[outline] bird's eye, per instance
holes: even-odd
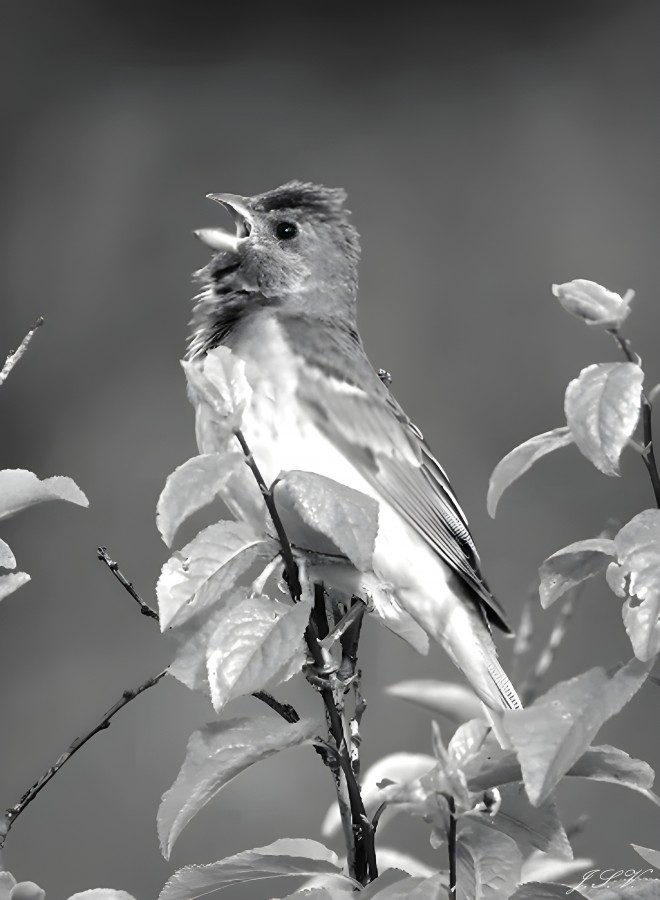
[[[280,240],[289,240],[296,236],[298,232],[297,224],[287,221],[279,221],[275,227],[275,235]]]

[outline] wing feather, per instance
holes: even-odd
[[[467,521],[443,470],[424,441],[423,437],[385,387],[373,396],[347,381],[321,374],[317,368],[307,363],[298,391],[299,397],[327,438],[339,444],[363,475],[404,519],[423,537],[442,560],[457,572],[482,604],[486,616],[506,632],[511,631],[503,609],[492,595],[480,571],[479,558],[468,528]],[[372,377],[380,382],[375,372]]]

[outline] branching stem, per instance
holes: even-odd
[[[104,563],[133,599],[138,603],[141,613],[146,616],[158,620],[160,615],[153,609],[142,599],[134,588],[132,583],[128,581],[119,568],[118,563],[110,558],[105,547],[99,547],[97,550],[97,558]]]
[[[338,710],[330,681],[322,677],[325,667],[323,651],[319,641],[319,627],[313,614],[303,636],[315,668],[321,679],[319,689],[325,708],[330,732],[336,746],[341,770],[344,776],[350,805],[354,836],[355,868],[354,877],[364,885],[378,876],[373,829],[367,817],[360,791],[351,763],[349,749],[346,742],[342,718]],[[235,435],[262,494],[280,543],[285,575],[293,601],[298,602],[303,594],[298,567],[287,535],[277,509],[272,490],[266,483],[242,432],[237,430]],[[348,847],[348,858],[353,855]],[[317,612],[320,605],[317,601]]]
[[[109,727],[112,719],[120,710],[142,693],[155,685],[168,673],[166,669],[157,675],[150,678],[136,688],[124,691],[121,697],[104,715],[98,724],[90,731],[83,736],[75,739],[68,748],[58,759],[21,798],[19,802],[5,811],[4,821],[0,825],[0,847],[2,847],[7,834],[18,817],[46,785],[57,773],[75,754],[82,747],[96,734]]]
[[[642,407],[641,412],[644,450],[642,454],[651,482],[657,507],[660,508],[660,478],[654,452],[652,428],[652,400],[642,391],[641,400]],[[608,331],[628,361],[639,365],[640,359],[632,350],[629,339],[623,338],[616,328]]]

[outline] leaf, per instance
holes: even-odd
[[[303,634],[308,624],[311,611],[311,600],[302,600],[295,605],[276,602],[265,596],[250,597],[244,591],[233,604],[227,606],[210,641],[211,651],[207,659],[209,684],[214,708],[218,713],[231,699],[259,690],[268,689],[288,679],[301,670],[305,657]]]
[[[245,362],[234,354],[228,347],[218,346],[199,359],[181,362],[188,384],[189,397],[195,406],[203,405],[210,416],[219,440],[216,449],[226,449],[222,444],[241,426],[243,413],[252,396],[252,390],[245,376]]]
[[[571,900],[586,900],[585,895],[569,885],[561,884],[545,884],[537,882],[527,882],[519,887],[511,896],[510,900],[566,900],[567,895],[571,897]]]
[[[41,502],[55,500],[64,500],[85,507],[89,505],[87,498],[73,480],[65,476],[54,476],[41,481],[36,475],[29,471],[21,469],[8,469],[0,471],[0,520],[7,518],[28,507]]]
[[[10,900],[45,900],[46,895],[44,890],[33,881],[20,881],[11,890],[9,894]]]
[[[447,880],[441,873],[435,873],[427,877],[421,877],[415,876],[407,877],[378,890],[380,878],[368,885],[363,894],[358,895],[361,899],[364,893],[365,900],[373,898],[377,900],[445,900],[448,896]],[[369,889],[374,888],[373,894]]]
[[[0,567],[7,569],[14,569],[16,566],[16,559],[11,549],[7,543],[0,539]]]
[[[634,870],[628,870],[629,874],[624,872],[624,878],[612,881],[608,880],[612,877],[613,869],[600,871],[602,883],[580,885],[580,889],[588,900],[625,900],[657,900],[660,896],[660,880],[640,878]]]
[[[508,711],[503,714],[504,728],[511,739],[520,762],[527,792],[532,804],[537,806],[547,798],[560,779],[582,755],[603,723],[621,710],[643,684],[651,665],[634,659],[612,673],[597,667],[571,679],[557,684],[525,710]]]
[[[463,769],[482,749],[488,737],[492,733],[490,725],[486,723],[484,719],[473,719],[457,728],[448,745],[448,754],[455,767]]]
[[[324,476],[312,473],[292,470],[288,472],[276,485],[275,498],[280,512],[284,515],[288,506],[310,527],[325,536],[348,557],[358,570],[363,571],[371,568],[376,536],[378,531],[378,502],[365,494]]]
[[[351,885],[331,886],[333,887],[322,886],[306,889],[301,889],[289,895],[281,900],[313,900],[343,900],[354,897],[354,888],[352,884]]]
[[[7,871],[0,871],[0,900],[9,900],[11,890],[16,885],[16,881],[11,873]]]
[[[628,290],[623,297],[616,293],[608,290],[598,283],[584,279],[574,279],[573,281],[558,285],[552,285],[552,292],[565,310],[581,319],[589,325],[597,325],[609,329],[618,329],[627,317],[630,311],[630,303],[634,296],[634,290]]]
[[[232,473],[244,465],[244,455],[239,452],[228,451],[223,453],[204,454],[189,459],[168,476],[165,486],[158,499],[156,522],[159,531],[165,543],[170,547],[177,531],[183,522],[198,510],[211,503],[220,493],[223,486]]]
[[[521,869],[522,857],[514,841],[505,835],[486,828],[471,821],[469,826],[460,821],[456,855],[457,873],[457,900],[502,900],[509,897],[518,882]]]
[[[660,509],[648,509],[638,514],[619,531],[614,540],[618,554],[619,568],[614,571],[608,570],[608,581],[616,593],[617,586],[622,587],[626,578],[628,599],[623,607],[623,620],[636,657],[643,661],[649,660],[660,651]],[[633,602],[630,598],[638,598],[638,602]]]
[[[30,575],[23,572],[18,572],[4,575],[0,575],[0,601],[25,584],[30,580]]]
[[[578,858],[570,860],[562,859],[557,859],[541,852],[535,851],[523,862],[521,877],[521,882],[552,882],[568,880],[587,871],[593,867],[593,860],[586,858]]]
[[[394,848],[378,846],[377,857],[379,872],[382,873],[389,870],[398,870],[400,874],[406,873],[408,875],[420,878],[428,878],[437,873],[437,870],[409,854],[400,851]]]
[[[436,713],[441,713],[453,721],[461,723],[477,718],[483,719],[483,712],[481,703],[472,690],[462,685],[451,682],[445,682],[432,679],[414,679],[390,685],[385,688],[385,693],[398,698],[403,699]]]
[[[531,805],[525,793],[523,785],[518,783],[500,786],[501,803],[496,813],[490,816],[479,813],[469,813],[464,819],[475,819],[483,827],[496,830],[512,838],[524,854],[536,849],[561,858],[572,859],[573,854],[564,829],[559,818],[555,801],[550,797],[537,808]]]
[[[643,847],[642,846],[631,843],[632,848],[648,863],[656,869],[660,869],[660,851]]]
[[[205,895],[236,883],[281,876],[309,876],[323,874],[341,877],[353,887],[354,882],[342,875],[341,867],[336,854],[318,842],[308,839],[285,839],[278,840],[267,846],[241,852],[211,864],[185,867],[176,872],[161,891],[158,900],[189,900],[193,897]]]
[[[434,768],[437,764],[437,760],[431,755],[401,752],[387,755],[376,762],[365,772],[361,780],[361,792],[365,808],[370,815],[384,799],[383,795],[378,786],[381,782],[386,781],[390,783],[403,784],[414,781]],[[336,802],[327,811],[321,827],[321,832],[324,837],[329,837],[338,831],[341,826],[340,816]],[[381,818],[381,827],[384,822]]]
[[[660,800],[651,790],[655,777],[653,769],[645,762],[631,757],[620,749],[607,745],[602,745],[589,748],[566,773],[569,776],[587,778],[593,780],[617,784],[639,792],[657,805],[660,805]]]
[[[540,582],[540,597],[542,606],[546,608],[579,584],[605,570],[609,558],[616,556],[616,546],[614,541],[603,538],[593,538],[574,543],[557,551],[545,560],[539,570]]]
[[[565,425],[545,433],[535,436],[512,450],[498,463],[490,477],[487,500],[487,507],[489,515],[494,518],[499,501],[503,493],[511,484],[532,467],[536,461],[551,452],[573,443],[573,436]]]
[[[315,719],[305,719],[293,724],[267,717],[239,718],[209,723],[190,737],[184,762],[174,784],[163,796],[158,813],[158,832],[163,855],[168,859],[176,839],[189,821],[225,786],[248,767],[287,748],[304,744],[321,730],[321,723]]]
[[[249,525],[239,522],[221,521],[204,529],[180,551],[176,552],[164,565],[156,588],[159,607],[161,631],[179,626],[192,616],[219,600],[234,586],[237,580],[259,558],[271,559],[277,554],[279,545],[275,541],[261,537]]]
[[[68,900],[136,900],[133,896],[122,890],[106,889],[93,889],[77,893],[68,898]]]
[[[575,442],[582,453],[605,475],[618,476],[619,456],[634,433],[638,422],[644,373],[639,366],[631,362],[595,364],[585,368],[567,387],[564,404],[567,423]]]

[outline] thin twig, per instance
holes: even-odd
[[[357,619],[362,617],[366,608],[366,603],[357,597],[356,600],[352,605],[348,611],[328,634],[320,642],[320,646],[324,649],[329,649],[335,642],[341,638],[344,634]]]
[[[443,793],[448,805],[449,815],[449,822],[447,834],[448,846],[449,874],[449,893],[451,898],[455,898],[457,890],[457,870],[456,849],[457,825],[455,801],[453,796],[447,793]]]
[[[641,397],[642,408],[641,412],[643,435],[644,451],[642,455],[645,464],[651,481],[657,507],[660,508],[660,478],[654,452],[652,429],[652,402],[643,391]],[[640,359],[632,350],[630,341],[622,336],[616,329],[609,330],[609,332],[628,361],[640,365]]]
[[[267,705],[276,712],[289,723],[296,723],[300,721],[300,716],[292,705],[280,702],[274,697],[266,691],[260,690],[252,693],[252,696],[261,701]]]
[[[325,708],[331,735],[336,745],[341,768],[346,780],[346,786],[349,798],[355,839],[355,877],[363,884],[374,880],[378,875],[371,823],[367,818],[359,787],[352,768],[341,717],[336,705],[331,684],[328,679],[323,677],[325,662],[319,640],[318,626],[312,617],[304,633],[304,638],[315,668],[320,677],[319,689]],[[292,551],[291,545],[276,507],[272,490],[267,485],[242,432],[238,429],[234,433],[241,447],[247,463],[253,474],[261,492],[280,543],[285,575],[293,601],[298,602],[302,596],[302,589],[298,567]]]
[[[99,723],[90,731],[83,736],[75,739],[66,751],[61,755],[53,766],[23,795],[18,803],[5,811],[4,821],[0,826],[0,848],[3,844],[7,834],[18,817],[45,786],[72,757],[85,744],[96,734],[109,727],[112,719],[120,710],[142,693],[155,685],[168,673],[166,669],[157,675],[148,679],[138,687],[124,691],[121,697],[105,714]]]
[[[0,385],[2,385],[9,375],[12,370],[25,353],[30,342],[36,330],[42,325],[44,321],[43,317],[39,317],[33,326],[23,339],[17,350],[9,353],[0,373]]]
[[[117,563],[110,558],[105,547],[99,547],[97,550],[97,556],[100,561],[104,562],[115,577],[138,604],[143,615],[158,620],[160,615],[153,609],[142,599],[134,588],[132,583],[128,581],[120,570]]]

